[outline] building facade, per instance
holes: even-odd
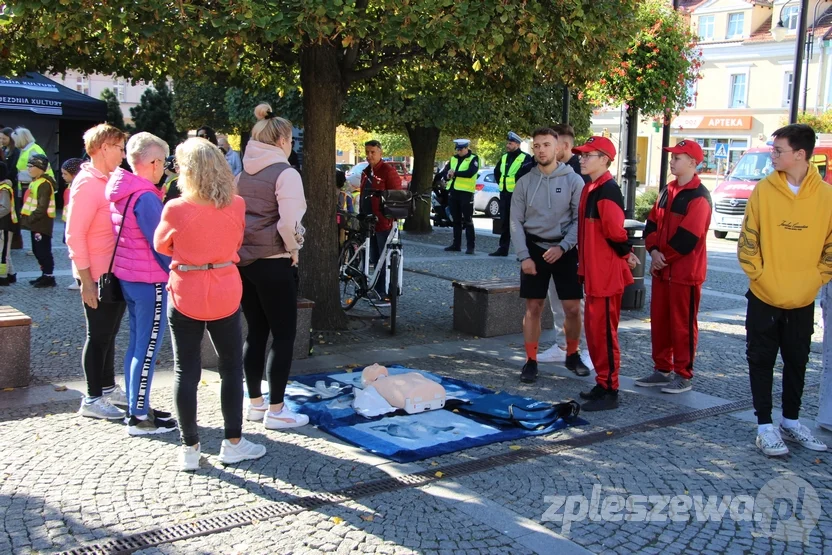
[[[100,100],[101,93],[106,89],[112,89],[120,103],[122,112],[126,123],[133,123],[129,109],[139,104],[141,96],[151,85],[138,81],[134,86],[128,79],[99,74],[86,74],[70,69],[66,74],[45,74],[45,76],[69,88]]]
[[[671,146],[685,138],[698,140],[707,156],[700,169],[704,184],[714,188],[747,148],[765,145],[773,131],[787,123],[791,99],[800,4],[798,0],[682,0],[681,7],[699,40],[702,56],[701,79],[696,83],[694,104],[671,121]],[[832,105],[832,45],[828,37],[832,23],[832,0],[809,0],[807,47],[798,103],[801,110],[820,114]],[[641,184],[655,186],[659,183],[662,125],[651,121],[641,121],[638,131],[638,179]],[[625,118],[620,108],[597,113],[592,122],[593,133],[607,133],[620,142]],[[784,29],[782,40],[776,41],[771,30],[780,24]],[[728,160],[716,159],[716,148],[728,148]]]

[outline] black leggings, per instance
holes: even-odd
[[[242,307],[248,326],[248,331],[243,350],[244,369],[249,398],[261,397],[261,383],[265,370],[269,385],[269,404],[282,403],[291,368],[297,321],[297,293],[298,283],[297,268],[292,266],[289,258],[259,259],[249,265],[239,268],[243,284]],[[273,340],[267,359],[266,350],[270,332]]]
[[[243,389],[242,382],[242,337],[241,317],[239,309],[229,317],[211,321],[195,320],[176,310],[170,301],[168,307],[168,319],[171,332],[175,372],[174,397],[183,445],[191,446],[199,443],[197,420],[197,391],[201,376],[201,342],[206,328],[219,357],[218,368],[221,380],[221,405],[226,439],[239,438],[242,434]]]
[[[115,386],[114,364],[115,342],[126,307],[125,302],[111,303],[99,303],[97,308],[93,309],[84,303],[87,334],[83,352],[82,363],[87,384],[87,395],[92,398],[102,396],[102,388]]]

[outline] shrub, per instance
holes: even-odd
[[[649,189],[636,197],[634,215],[635,219],[642,222],[646,221],[649,214],[658,197],[658,189]]]

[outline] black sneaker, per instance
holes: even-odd
[[[497,257],[507,257],[509,253],[508,252],[501,249],[497,249],[497,250],[489,254],[488,256]]]
[[[596,384],[589,392],[580,392],[579,394],[582,399],[587,400],[591,400],[598,399],[602,397],[606,394],[606,390],[601,386]]]
[[[604,395],[599,398],[590,400],[583,404],[582,409],[583,411],[592,412],[598,411],[613,410],[619,407],[618,390],[604,390]]]
[[[33,287],[38,288],[43,288],[54,287],[57,285],[54,276],[43,276],[40,280],[33,284]]]
[[[3,277],[1,278],[0,279],[0,286],[9,286],[10,284],[9,278],[7,277]]]
[[[34,286],[35,285],[40,282],[47,276],[44,275],[42,275],[37,278],[29,281],[29,284]]]
[[[461,251],[461,247],[452,245],[447,247],[446,248],[445,246],[444,251],[449,252],[459,252]]]
[[[17,278],[16,274],[9,274],[8,277],[8,282],[12,284],[17,282]]]
[[[468,248],[467,248],[465,252],[466,255],[474,255],[475,253],[475,249],[472,247]]]
[[[532,383],[536,382],[538,375],[538,366],[537,361],[529,359],[522,369],[521,374],[521,382],[526,383]]]
[[[170,421],[174,420],[172,413],[151,408],[149,412],[150,417],[156,420],[166,421]]]
[[[576,374],[577,376],[584,377],[590,374],[589,368],[582,362],[579,351],[567,356],[565,362],[565,367]]]
[[[147,419],[143,420],[131,415],[127,425],[127,432],[129,436],[152,435],[176,431],[177,427],[174,421],[154,419],[151,415]]]

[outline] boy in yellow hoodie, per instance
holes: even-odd
[[[749,198],[738,245],[738,259],[750,282],[746,320],[747,340],[747,355],[754,408],[758,423],[757,447],[769,456],[780,456],[789,453],[783,439],[815,451],[825,451],[828,447],[813,436],[810,430],[799,422],[798,418],[813,330],[814,302],[821,286],[832,278],[832,187],[823,181],[815,167],[810,163],[816,139],[814,131],[806,124],[792,124],[774,131],[771,159],[775,171],[759,182]],[[779,349],[783,362],[782,416],[779,431],[771,424],[773,369]]]

